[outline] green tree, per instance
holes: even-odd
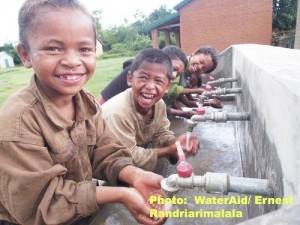
[[[168,10],[165,5],[161,5],[159,8],[154,10],[148,17],[146,16],[142,13],[138,11],[135,13],[134,17],[136,21],[132,24],[133,26],[137,27],[139,34],[148,35],[150,34],[144,32],[145,28],[146,27],[153,23],[162,19],[171,14],[172,14],[172,10]]]
[[[171,14],[171,10],[167,10],[165,5],[160,7],[160,8],[153,11],[148,17],[144,14],[137,10],[134,15],[135,21],[129,25],[125,19],[125,25],[109,27],[110,28],[103,28],[101,24],[101,15],[102,11],[97,10],[93,12],[96,22],[96,26],[97,34],[103,42],[103,48],[104,52],[117,53],[131,52],[135,52],[140,50],[144,48],[151,47],[152,43],[149,34],[144,32],[144,28],[148,25],[161,19]]]
[[[297,0],[273,0],[273,29],[274,31],[281,30],[288,30],[295,29],[296,24],[297,12]]]
[[[101,32],[102,30],[101,20],[102,18],[101,13],[102,15],[102,10],[95,10],[92,12],[95,18],[96,24],[96,30],[98,36]]]

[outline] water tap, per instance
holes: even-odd
[[[195,127],[196,127],[199,122],[203,122],[210,121],[217,122],[238,121],[249,121],[250,119],[250,113],[248,112],[230,112],[223,111],[219,112],[207,113],[203,115],[194,115],[189,119],[187,121],[188,126],[187,128],[187,132],[192,132],[194,128]]]
[[[187,179],[192,176],[192,166],[186,160],[183,150],[179,141],[176,141],[176,146],[179,159],[179,163],[177,167],[177,174],[174,174],[168,177],[169,178],[164,178],[161,182],[161,186],[165,193],[167,197],[171,197],[177,193],[179,189],[179,187],[180,186],[176,185],[177,181],[177,178],[182,178]]]
[[[207,91],[211,91],[212,89],[211,85],[207,84],[203,84],[205,90]]]
[[[210,91],[206,91],[201,94],[204,96],[211,97],[215,95],[223,95],[237,93],[241,93],[241,88],[219,88],[216,90]]]
[[[238,81],[238,78],[221,78],[217,80],[211,80],[206,83],[208,84],[223,84],[229,82],[234,82]]]
[[[192,168],[191,164],[189,164],[186,160],[183,150],[179,141],[176,141],[176,143],[177,151],[179,159],[179,163],[177,167],[177,173],[179,177],[187,177],[191,176],[192,172]]]

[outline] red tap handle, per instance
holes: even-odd
[[[215,79],[214,77],[210,76],[209,75],[209,80],[212,81],[216,80]]]
[[[213,88],[209,85],[205,85],[206,92],[207,91],[211,91],[212,89]]]
[[[177,172],[178,176],[183,177],[188,177],[192,175],[192,168],[191,164],[189,164],[186,160],[183,150],[179,141],[176,141],[176,145],[179,159],[179,163],[177,167]]]
[[[179,158],[179,162],[185,162],[186,160],[185,155],[181,146],[180,142],[178,141],[175,142],[177,149],[178,156]]]

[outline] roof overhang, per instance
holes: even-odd
[[[180,19],[179,12],[174,12],[176,13],[171,14],[168,16],[160,20],[153,23],[146,27],[145,28],[145,32],[148,32],[154,29],[156,29],[160,31],[166,31],[175,32],[180,30],[179,23],[180,25]]]

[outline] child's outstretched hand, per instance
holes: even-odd
[[[159,195],[163,196],[164,194],[161,188],[161,181],[163,178],[162,176],[149,171],[146,171],[131,165],[130,165],[123,168],[120,172],[118,178],[123,181],[131,185],[133,188],[127,191],[128,195],[123,197],[122,203],[126,205],[126,206],[134,217],[135,217],[137,221],[143,224],[151,224],[155,225],[158,224],[162,224],[167,219],[163,218],[151,218],[149,212],[150,214],[150,205],[149,199],[154,195]],[[159,206],[151,205],[151,208],[156,208]]]
[[[209,100],[204,100],[206,101],[205,104],[206,102],[205,106],[208,105],[214,108],[223,108],[223,106],[222,102],[218,99],[207,99]]]
[[[133,188],[124,188],[123,196],[121,200],[121,201],[127,208],[133,216],[139,223],[147,225],[159,225],[164,223],[166,219],[167,218],[155,218],[150,216],[150,207],[149,203],[145,202],[145,200],[137,190]]]
[[[188,119],[190,119],[193,115],[197,115],[197,112],[195,111],[191,111],[193,110],[189,111],[183,112],[182,116]]]
[[[197,154],[198,150],[200,147],[200,143],[197,137],[193,134],[192,133],[189,139],[188,146],[187,145],[187,135],[183,134],[176,138],[176,140],[180,142],[183,149],[185,153],[193,155]]]

